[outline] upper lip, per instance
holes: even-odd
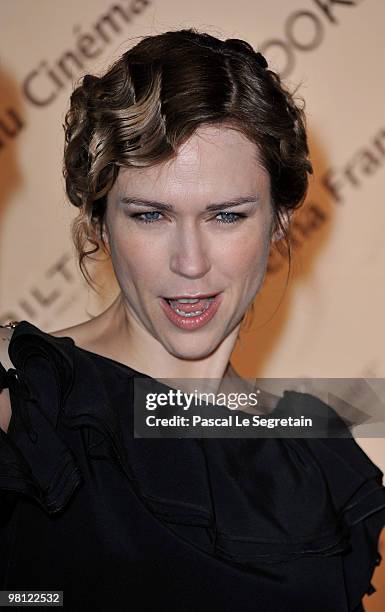
[[[198,298],[202,299],[215,296],[218,293],[209,293],[207,294],[191,294],[189,295],[187,294],[175,296],[169,296],[165,298],[174,300],[178,299],[189,298],[193,299]]]

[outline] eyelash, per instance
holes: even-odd
[[[234,215],[237,217],[231,221],[222,221],[215,218],[216,222],[224,225],[227,224],[231,224],[239,222],[242,219],[248,216],[244,213],[239,213],[224,211],[217,214],[218,215]],[[130,216],[140,223],[157,223],[158,219],[153,220],[145,219],[141,218],[142,215],[151,214],[163,214],[158,211],[149,211],[142,213],[135,213]]]

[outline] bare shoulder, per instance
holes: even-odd
[[[90,332],[89,328],[90,324],[89,320],[81,323],[72,326],[49,332],[51,336],[60,337],[68,337],[72,338],[75,342],[85,339],[89,336]]]
[[[97,340],[99,335],[98,328],[93,319],[91,319],[72,326],[49,332],[51,336],[60,337],[68,337],[72,339],[78,347],[84,348],[92,351],[96,345],[97,347]]]
[[[7,370],[14,367],[10,359],[8,350],[10,341],[14,330],[6,327],[0,327],[0,362],[5,369]],[[12,412],[11,409],[9,390],[6,388],[0,391],[0,426],[3,431],[7,432]]]
[[[378,550],[383,558],[384,556],[385,558],[385,524],[381,531],[379,537],[378,546]]]

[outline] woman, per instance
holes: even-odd
[[[311,171],[303,112],[260,54],[242,40],[223,41],[190,28],[145,38],[127,52],[101,77],[87,75],[73,93],[65,124],[66,141],[64,169],[69,200],[80,210],[72,228],[81,270],[90,282],[84,259],[101,248],[111,257],[120,292],[109,308],[89,321],[49,334],[24,320],[3,332],[0,382],[2,409],[1,453],[1,577],[3,589],[63,590],[66,610],[175,610],[337,612],[362,610],[362,596],[373,591],[370,579],[381,558],[376,545],[385,520],[385,490],[381,483],[382,474],[351,437],[340,439],[134,439],[133,412],[134,379],[191,378],[223,381],[236,376],[229,361],[245,314],[262,285],[271,243],[286,235],[291,212],[304,201]],[[301,401],[301,394],[288,393],[281,402],[291,405]]]

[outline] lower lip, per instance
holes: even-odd
[[[165,298],[161,298],[161,303],[166,315],[171,322],[180,329],[193,330],[200,328],[207,324],[215,315],[220,305],[222,298],[222,294],[217,294],[208,307],[202,314],[192,317],[185,317],[176,313]]]

